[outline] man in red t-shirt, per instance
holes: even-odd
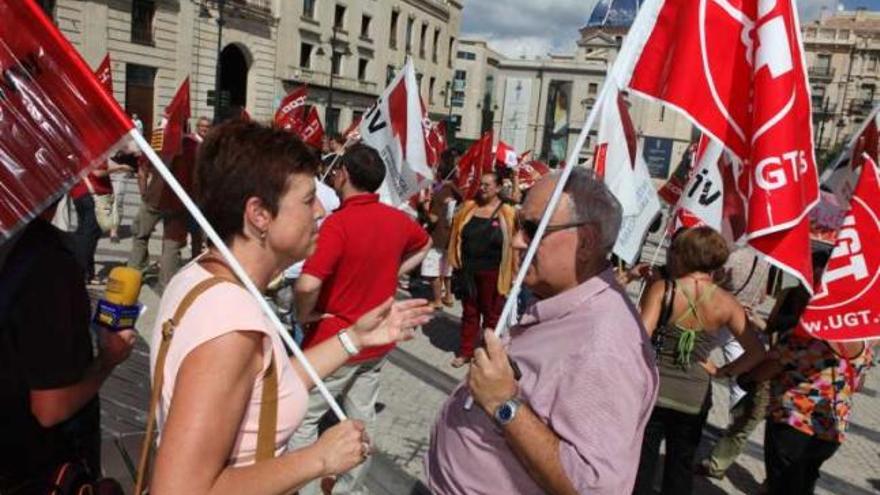
[[[353,325],[362,315],[395,295],[399,275],[411,271],[423,260],[432,244],[427,232],[402,211],[381,203],[376,192],[385,178],[385,166],[377,151],[360,143],[345,150],[333,172],[332,185],[342,201],[341,207],[324,221],[320,228],[315,253],[306,261],[296,287],[296,313],[300,322],[308,325],[303,346],[305,350],[329,338],[340,338],[352,356],[348,364],[323,380],[330,392],[341,399],[342,405],[350,418],[363,421],[369,430],[374,421],[379,385],[379,372],[393,345],[362,350],[356,349],[338,332]],[[301,448],[313,443],[317,437],[319,419],[329,409],[320,394],[315,392],[310,396],[308,412],[305,419],[291,441],[291,448]],[[365,463],[337,479],[333,493],[349,493],[357,487],[369,463]],[[300,490],[301,495],[319,493],[316,482]]]

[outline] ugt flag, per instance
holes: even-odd
[[[166,163],[170,163],[172,159],[183,152],[183,140],[188,120],[191,116],[190,93],[190,85],[188,76],[182,83],[178,90],[166,109],[162,120],[153,133],[151,145],[156,150]]]
[[[514,149],[503,141],[499,141],[496,150],[495,161],[505,168],[512,169],[516,168],[519,162],[518,155]]]
[[[751,245],[776,264],[801,280],[807,288],[813,288],[807,213],[818,200],[818,181],[813,150],[809,88],[805,70],[797,16],[792,0],[648,0],[642,7],[618,58],[614,76],[634,91],[674,106],[712,137],[724,144],[743,165],[737,177],[739,189],[747,201],[747,236]]]
[[[306,106],[308,91],[306,86],[301,86],[287,95],[282,101],[274,117],[275,125],[298,136],[304,142],[315,148],[321,149],[324,131],[317,109],[313,106]]]
[[[32,219],[70,187],[93,166],[103,161],[134,126],[96,78],[87,64],[32,0],[0,0],[0,146],[0,243],[9,238],[14,231]]]
[[[408,58],[403,70],[390,83],[374,106],[365,113],[359,127],[362,142],[378,151],[386,166],[386,177],[379,191],[382,201],[394,205],[400,205],[419,192],[422,185],[433,180],[433,173],[427,161],[425,146],[425,136],[423,126],[424,114],[412,60]]]
[[[829,341],[847,341],[880,338],[880,261],[880,184],[877,165],[871,156],[863,154],[864,163],[858,184],[853,195],[849,210],[837,235],[835,246],[815,294],[799,321],[801,329],[816,338]]]

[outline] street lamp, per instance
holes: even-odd
[[[445,95],[447,98],[448,109],[447,120],[447,147],[451,148],[452,146],[455,133],[455,129],[453,128],[452,117],[452,109],[453,107],[452,102],[451,81],[446,81],[445,86]]]
[[[330,65],[328,91],[327,105],[324,118],[325,122],[328,126],[328,131],[333,132],[337,132],[337,128],[338,122],[334,120],[332,128],[330,125],[330,115],[333,107],[334,85],[335,80],[334,63],[334,56],[337,52],[335,48],[337,43],[337,34],[338,26],[334,24],[332,28],[332,33],[330,41]],[[353,54],[346,43],[345,49],[338,52],[340,56],[347,56]],[[317,54],[324,56],[323,49],[319,46]]]

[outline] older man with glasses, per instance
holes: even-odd
[[[579,167],[572,173],[524,281],[538,301],[527,309],[519,324],[510,330],[510,341],[506,346],[490,331],[485,332],[486,348],[476,350],[466,383],[455,390],[440,412],[426,457],[426,478],[433,494],[517,493],[522,494],[630,493],[635,479],[644,428],[657,395],[658,379],[651,345],[637,312],[621,287],[617,284],[607,258],[617,236],[621,220],[621,207],[605,186],[587,170]],[[533,186],[520,212],[513,249],[525,253],[560,175],[552,173]],[[464,408],[470,395],[479,407]]]

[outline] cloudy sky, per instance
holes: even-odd
[[[510,57],[531,57],[543,55],[549,52],[560,53],[573,51],[578,34],[578,29],[585,24],[597,0],[463,0],[465,4],[462,31],[464,36],[486,39],[493,48]],[[823,7],[833,10],[842,2],[848,10],[863,6],[871,10],[880,10],[880,0],[796,0],[802,21],[816,19]]]

